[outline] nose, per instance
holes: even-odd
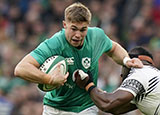
[[[75,34],[75,35],[76,38],[80,38],[81,36],[81,34],[78,30]]]

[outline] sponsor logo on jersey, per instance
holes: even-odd
[[[70,65],[74,65],[74,57],[69,57],[71,58],[66,58],[66,60],[69,66]]]
[[[85,69],[88,69],[91,65],[91,58],[85,57],[86,58],[82,58],[82,64]]]
[[[71,84],[67,83],[65,83],[65,87],[66,86],[71,89],[73,89],[73,86]]]

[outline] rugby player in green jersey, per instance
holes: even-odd
[[[47,84],[60,86],[59,88],[46,93],[44,97],[43,103],[44,103],[43,115],[51,115],[58,114],[56,115],[65,114],[77,114],[77,113],[85,115],[93,115],[97,114],[98,110],[90,98],[89,94],[85,90],[78,87],[72,78],[74,72],[79,69],[83,70],[85,72],[89,71],[93,74],[95,86],[97,84],[98,68],[98,61],[101,55],[105,53],[113,59],[117,63],[122,65],[126,65],[128,67],[142,67],[143,65],[138,58],[130,59],[125,49],[123,48],[117,43],[109,39],[102,29],[95,27],[89,27],[91,19],[91,13],[87,7],[80,3],[74,3],[66,8],[65,11],[63,24],[64,28],[60,31],[55,34],[49,39],[48,39],[43,42],[35,49],[23,58],[17,65],[14,72],[15,76],[16,76],[34,83]],[[59,73],[59,68],[51,75],[46,74],[42,72],[38,69],[43,62],[48,58],[55,55],[60,55],[66,58],[68,63],[69,67],[68,73],[64,76]]]

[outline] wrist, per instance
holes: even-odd
[[[126,67],[127,60],[128,61],[132,60],[128,57],[124,57],[123,59],[123,63]]]
[[[45,74],[43,78],[43,83],[46,84],[52,84],[52,80],[53,81],[51,76],[49,74]]]
[[[92,90],[96,87],[94,83],[92,82],[90,82],[85,88],[85,89],[90,95],[91,90]]]

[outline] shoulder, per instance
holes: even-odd
[[[63,28],[62,30],[56,33],[50,38],[48,39],[50,42],[55,41],[53,42],[57,41],[60,41],[64,39],[65,37],[65,30]]]
[[[88,33],[92,33],[96,34],[96,32],[100,32],[104,33],[104,30],[98,27],[88,27]]]
[[[109,51],[112,47],[112,42],[110,38],[106,35],[103,29],[96,27],[88,27],[87,40],[90,41],[91,41],[93,47],[97,47],[95,52],[97,51],[99,51],[97,52],[102,51],[103,53]]]
[[[133,81],[137,83],[138,81],[141,85],[142,83],[145,88],[146,88],[148,84],[148,82],[152,77],[154,74],[153,69],[152,71],[151,66],[145,66],[145,64],[143,68],[131,68],[131,69],[127,77],[124,81],[126,82],[130,81],[134,82]]]
[[[125,80],[133,79],[136,80],[140,81],[145,80],[143,78],[145,77],[146,78],[145,74],[145,70],[144,67],[142,68],[130,68],[132,69],[128,72],[130,73],[128,74],[126,79]]]
[[[52,48],[50,49],[54,49],[58,47],[64,47],[65,46],[67,42],[66,42],[64,29],[62,29],[62,30],[54,34],[52,37],[45,41],[48,46]]]
[[[159,72],[160,71],[156,68],[152,66],[146,65],[144,65],[143,68],[131,68],[130,75],[134,74],[132,75],[136,74],[137,75],[146,75],[144,76],[153,75],[155,73]]]
[[[88,37],[92,37],[93,39],[93,37],[98,38],[97,40],[103,39],[101,40],[109,39],[109,38],[104,31],[104,30],[98,27],[88,27],[87,37],[88,35]]]
[[[136,96],[136,94],[141,94],[147,91],[149,91],[149,92],[153,90],[154,90],[154,89],[158,84],[160,78],[159,75],[159,70],[154,67],[150,66],[143,65],[145,66],[142,68],[131,68],[131,69],[130,73],[129,73],[127,78],[123,81],[119,89],[126,90],[132,92],[133,95]],[[150,84],[154,84],[154,88],[153,85]]]
[[[146,76],[142,72],[144,68],[131,68],[130,72],[129,73],[127,78],[123,81],[121,85],[118,89],[127,91],[133,94],[134,96],[135,98],[137,94],[143,94],[141,93],[145,92],[145,90],[147,86],[147,81]]]

